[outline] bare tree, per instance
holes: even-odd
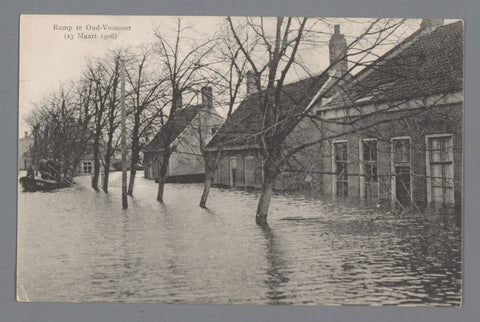
[[[155,71],[150,70],[152,66],[149,66],[150,61],[153,57],[154,51],[150,48],[141,48],[140,54],[133,54],[128,60],[127,79],[131,89],[129,95],[129,106],[131,110],[132,125],[131,144],[131,155],[130,176],[128,190],[128,195],[133,195],[134,185],[141,148],[140,139],[150,133],[155,122],[160,117],[165,105],[165,100],[166,92],[165,85],[167,79],[158,75]]]
[[[119,116],[120,110],[118,87],[120,83],[120,76],[121,60],[123,54],[121,50],[109,54],[101,65],[109,80],[111,80],[111,84],[105,93],[108,98],[107,109],[105,119],[105,129],[107,137],[106,144],[104,151],[104,179],[102,188],[104,192],[108,192],[109,176],[110,173],[111,159],[115,151],[115,133],[120,124],[120,120]]]
[[[34,143],[31,153],[34,165],[38,167],[40,159],[48,159],[58,161],[60,167],[58,175],[73,176],[79,161],[79,157],[83,152],[85,148],[85,141],[88,140],[85,128],[89,121],[88,116],[82,119],[82,96],[75,91],[76,84],[71,84],[67,85],[62,85],[58,91],[45,96],[26,119],[27,124],[32,128],[32,132],[34,136]]]
[[[242,95],[241,86],[247,74],[248,61],[241,52],[241,48],[233,38],[230,28],[224,25],[218,37],[217,47],[214,53],[216,59],[216,63],[206,68],[206,71],[212,80],[210,82],[216,90],[217,95],[221,97],[225,97],[225,103],[227,106],[227,112],[225,118],[225,122],[227,122],[235,107]],[[200,202],[200,207],[205,209],[210,189],[214,180],[214,175],[222,156],[222,147],[219,147],[215,155],[204,150],[205,145],[201,145],[201,149],[205,162],[205,178],[204,187]],[[244,42],[242,46],[246,47],[248,45]],[[251,50],[254,46],[247,49]]]
[[[90,78],[93,82],[93,108],[94,112],[93,123],[93,136],[94,140],[93,145],[93,152],[94,166],[92,180],[92,188],[98,191],[98,183],[100,172],[101,163],[100,159],[101,155],[101,147],[103,131],[105,122],[104,119],[105,113],[108,108],[109,93],[111,89],[111,80],[109,80],[102,62],[98,61],[88,60],[87,63],[86,77]]]
[[[285,18],[279,17],[270,22],[264,18],[247,18],[236,25],[230,16],[227,20],[234,38],[248,62],[256,77],[257,87],[260,91],[257,98],[262,115],[262,122],[261,129],[253,135],[258,139],[262,161],[262,170],[263,174],[261,195],[259,201],[256,214],[256,221],[260,224],[266,224],[269,205],[272,197],[274,181],[288,162],[304,149],[323,142],[326,138],[321,138],[309,143],[297,142],[296,146],[287,146],[286,140],[289,135],[303,119],[308,118],[312,120],[311,116],[313,108],[317,103],[348,83],[348,78],[352,69],[364,66],[374,53],[374,49],[384,42],[398,27],[402,25],[403,21],[387,21],[375,20],[355,39],[348,46],[351,50],[336,57],[322,77],[312,78],[302,86],[309,86],[311,91],[316,91],[317,95],[311,100],[305,102],[305,96],[300,93],[292,95],[286,88],[285,84],[288,74],[293,70],[293,66],[300,66],[304,71],[309,69],[303,65],[299,50],[303,44],[311,42],[311,37],[316,35],[316,26],[324,21],[301,18]],[[346,59],[348,54],[348,59],[355,62],[350,68],[340,75],[336,75],[330,73],[339,64]],[[247,44],[257,44],[255,51],[248,51]],[[326,80],[329,72],[331,76],[328,82],[322,85]],[[247,43],[246,38],[256,36]],[[266,84],[263,89],[261,83]]]
[[[178,111],[182,109],[182,96],[187,94],[200,85],[202,81],[200,72],[207,64],[207,58],[213,47],[213,41],[209,39],[199,43],[188,46],[184,44],[192,41],[192,39],[186,38],[185,33],[190,28],[184,26],[180,17],[177,21],[174,40],[172,42],[157,29],[155,33],[158,40],[158,53],[160,57],[164,62],[168,77],[168,82],[171,99],[171,106],[168,115],[168,120],[174,120]],[[162,203],[168,166],[170,157],[174,150],[172,133],[168,131],[162,131],[162,154],[160,164],[157,198]]]

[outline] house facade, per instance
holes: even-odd
[[[223,124],[224,118],[219,115],[213,106],[212,87],[204,87],[202,90],[202,104],[198,105],[190,105],[178,111],[174,119],[168,120],[159,132],[146,146],[143,151],[144,157],[144,177],[151,179],[158,179],[165,145],[166,144],[175,148],[170,157],[167,172],[167,182],[203,182],[205,174],[205,163],[202,149],[209,141],[215,133]]]
[[[357,75],[348,93],[349,101],[339,96],[326,104],[319,104],[316,112],[323,120],[321,127],[323,137],[328,138],[322,145],[323,157],[319,160],[322,170],[321,182],[322,192],[337,198],[352,198],[379,204],[388,203],[399,207],[452,206],[459,210],[462,203],[463,133],[463,22],[444,25],[438,21],[423,22],[420,30],[379,59],[376,65]]]
[[[313,99],[319,98],[312,114],[317,118],[314,123],[306,116],[293,130],[284,142],[286,146],[295,146],[319,138],[319,143],[299,152],[289,166],[283,168],[273,187],[277,190],[300,190],[337,199],[351,199],[376,205],[386,204],[401,207],[423,207],[433,205],[461,208],[462,200],[463,130],[463,22],[444,25],[442,20],[424,19],[420,29],[354,76],[343,74],[349,69],[346,60],[336,61],[339,51],[346,49],[346,44],[337,27],[330,43],[330,58],[333,67],[327,80],[316,81],[320,86],[307,93],[297,91],[306,87],[304,81],[290,84],[292,93],[305,96],[303,108]],[[240,105],[219,133],[207,147],[212,153],[222,148],[222,157],[217,168],[214,181],[217,186],[244,188],[260,188],[262,181],[262,159],[258,143],[248,135],[255,132],[258,115],[255,102],[259,100],[255,93],[248,96]],[[345,83],[338,84],[328,93],[322,93],[322,89],[330,87],[329,83],[341,77]]]
[[[229,119],[207,146],[206,150],[213,155],[221,151],[221,156],[214,177],[214,186],[240,188],[261,188],[263,177],[262,166],[264,162],[260,148],[261,144],[259,135],[262,131],[264,115],[262,101],[265,96],[265,91],[256,91],[253,73],[247,73],[247,96],[232,114]],[[335,31],[330,40],[330,61],[333,66],[330,76],[327,72],[284,85],[281,95],[281,105],[278,109],[279,119],[294,119],[296,115],[303,113],[305,108],[323,88],[330,86],[331,79],[343,73],[347,73],[347,61],[341,57],[347,46],[344,36],[340,34],[340,27],[336,26]],[[286,165],[274,181],[274,190],[294,191],[312,189],[316,180],[310,173],[318,169],[318,147],[312,147],[301,153],[302,165],[300,169],[295,161]],[[285,140],[286,146],[292,146],[308,138],[320,135],[319,130],[307,124],[298,123]]]

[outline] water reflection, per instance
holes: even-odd
[[[289,280],[285,271],[287,265],[277,239],[269,225],[265,224],[266,225],[259,225],[260,229],[261,229],[266,240],[266,257],[268,265],[266,270],[267,276],[265,283],[269,287],[269,291],[266,294],[268,299],[270,300],[269,304],[286,304],[291,303],[285,301],[287,298],[283,291],[283,286],[288,283]]]
[[[109,194],[90,190],[88,178],[79,178],[77,186],[48,193],[18,193],[18,278],[21,298],[34,301],[141,302],[168,303],[350,305],[415,305],[454,306],[461,304],[461,227],[459,217],[448,213],[434,212],[421,215],[414,213],[398,213],[354,207],[347,204],[335,204],[299,196],[275,196],[270,207],[269,226],[256,226],[254,218],[257,196],[251,193],[218,189],[211,189],[208,209],[197,207],[202,186],[168,184],[164,203],[156,202],[156,184],[138,177],[134,198],[129,198],[129,209],[121,210],[121,187],[113,175]]]

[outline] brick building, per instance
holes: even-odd
[[[214,178],[214,186],[242,188],[261,188],[263,175],[262,169],[263,159],[260,148],[261,144],[261,138],[258,134],[262,132],[264,116],[263,100],[265,99],[266,91],[256,91],[253,73],[247,73],[247,96],[232,114],[225,124],[206,146],[206,150],[213,155],[221,151],[221,157]],[[278,107],[278,120],[293,120],[295,116],[303,113],[305,108],[322,89],[331,87],[332,79],[348,72],[346,59],[341,59],[345,52],[347,45],[344,36],[340,34],[340,29],[337,25],[329,43],[331,68],[329,72],[324,73],[284,85],[281,95],[281,106]],[[318,147],[313,147],[301,153],[301,165],[297,164],[298,159],[288,163],[274,181],[274,189],[294,191],[308,189],[314,186],[309,174],[319,166],[318,159]],[[298,124],[285,140],[285,146],[293,146],[321,133],[307,122],[306,124]],[[281,122],[276,126],[283,126]]]
[[[336,95],[325,104],[320,104],[315,110],[322,120],[321,127],[322,137],[328,139],[321,146],[321,185],[323,193],[339,198],[349,197],[369,202],[408,205],[413,204],[420,207],[433,204],[460,208],[462,201],[463,131],[463,25],[462,21],[446,25],[437,20],[433,22],[426,20],[418,31],[355,76],[347,90],[347,95]]]
[[[212,139],[205,148],[209,153],[214,154],[221,150],[222,155],[217,168],[214,179],[214,185],[219,186],[243,188],[259,188],[262,183],[262,155],[260,151],[260,136],[257,134],[261,132],[263,119],[262,102],[265,92],[248,93],[248,95],[231,115],[226,123]],[[279,118],[284,119],[292,117],[296,114],[302,113],[304,107],[314,96],[324,84],[328,77],[323,74],[285,85],[282,94],[282,105]],[[295,190],[299,188],[298,184],[302,184],[300,179],[287,173],[281,173],[275,183],[275,188],[283,190]]]
[[[310,190],[314,193],[339,198],[349,198],[368,202],[421,207],[433,204],[462,206],[463,124],[463,22],[444,25],[442,19],[423,19],[420,29],[354,76],[347,74],[348,66],[346,59],[338,59],[340,52],[346,50],[346,43],[337,25],[330,41],[330,59],[332,67],[327,79],[322,75],[285,85],[285,115],[301,112],[312,99],[317,101],[312,113],[318,117],[316,122],[304,117],[286,139],[285,146],[297,146],[318,137],[321,142],[298,153],[277,178],[274,186],[276,190]],[[262,181],[262,162],[257,133],[261,130],[262,115],[259,102],[263,92],[250,94],[240,105],[225,125],[206,147],[212,154],[221,149],[222,155],[213,182],[218,186],[246,188],[251,187],[260,188]],[[335,86],[330,85],[340,79]]]

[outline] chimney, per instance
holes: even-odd
[[[347,50],[347,44],[344,36],[340,32],[340,25],[334,25],[334,33],[331,37],[329,44],[329,48],[330,64],[332,67],[332,72],[334,75],[341,76],[348,72],[348,66],[347,57],[345,57]]]
[[[246,75],[247,95],[257,91],[256,78],[255,73],[251,70],[249,70]]]
[[[206,86],[201,89],[202,96],[202,103],[203,107],[212,108],[213,108],[213,104],[212,87],[210,86]]]
[[[423,29],[427,28],[431,28],[443,25],[444,23],[444,19],[425,18],[423,19],[422,19],[420,28]]]

